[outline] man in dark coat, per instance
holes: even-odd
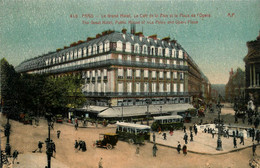
[[[237,148],[237,141],[235,136],[233,139],[234,148]]]
[[[167,140],[166,135],[166,133],[163,133],[164,140]]]
[[[184,136],[185,144],[189,143],[186,141],[188,140],[188,136],[186,132]]]
[[[243,133],[240,137],[240,145],[242,143],[244,146],[244,137]]]
[[[57,130],[57,138],[59,139],[61,131],[59,130]]]
[[[180,142],[178,142],[178,144],[177,148],[178,154],[180,154],[181,148]]]
[[[194,129],[195,134],[196,136],[198,131],[196,125]]]
[[[13,161],[12,161],[14,165],[14,160],[18,158],[18,155],[19,153],[16,149],[13,153]]]
[[[156,137],[154,132],[153,134],[153,142],[155,142]]]
[[[42,146],[44,143],[40,141],[38,143],[38,147],[40,154],[42,152],[41,150],[42,148]]]
[[[156,157],[156,153],[158,149],[155,143],[153,146],[153,157]]]
[[[74,146],[75,150],[78,148],[79,144],[77,140],[75,140],[75,142]]]
[[[190,132],[190,141],[193,141],[193,134],[194,133]]]
[[[253,128],[251,133],[252,137],[252,141],[254,141],[255,137],[255,129]]]
[[[183,126],[183,130],[185,134],[186,132],[186,126]]]
[[[253,142],[252,148],[253,152],[253,156],[255,156],[256,146]]]

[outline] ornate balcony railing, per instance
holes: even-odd
[[[83,92],[85,96],[90,97],[108,97],[147,97],[166,96],[189,96],[189,93],[187,92]]]

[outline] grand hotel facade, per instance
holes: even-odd
[[[178,42],[167,37],[159,40],[156,35],[145,37],[142,32],[136,33],[131,30],[131,33],[127,33],[125,28],[121,32],[109,31],[105,31],[101,34],[97,34],[95,38],[89,38],[85,41],[79,41],[70,45],[70,47],[65,47],[41,56],[26,60],[16,67],[16,71],[22,73],[47,73],[56,77],[60,77],[68,75],[78,75],[85,80],[82,87],[82,91],[92,105],[103,106],[123,106],[155,104],[190,103],[193,96],[200,96],[205,93],[210,94],[209,88],[210,84],[203,79],[203,74],[199,69],[197,65]]]

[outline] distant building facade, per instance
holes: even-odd
[[[259,31],[259,35],[256,40],[247,42],[248,52],[244,59],[245,64],[246,84],[246,100],[253,99],[254,103],[260,105],[260,33]]]
[[[241,68],[237,68],[237,69],[234,73],[233,68],[232,68],[230,72],[229,80],[225,87],[225,97],[226,101],[233,102],[236,100],[234,99],[244,99],[245,95],[245,73]]]
[[[57,49],[56,52],[53,52],[27,60],[21,63],[16,69],[19,73],[47,73],[56,77],[60,77],[70,75],[78,75],[85,80],[82,90],[90,103],[95,105],[104,106],[127,106],[134,105],[159,104],[184,103],[189,103],[192,92],[199,92],[209,94],[209,87],[208,82],[202,84],[204,78],[201,77],[201,72],[196,70],[189,71],[189,56],[179,43],[167,37],[159,40],[156,35],[145,37],[142,32],[136,33],[132,29],[131,34],[126,32],[126,28],[121,31],[123,32],[105,31],[101,34],[97,34],[95,38],[88,38],[87,41],[79,41],[70,45],[70,47],[64,47],[64,49]],[[190,83],[193,86],[189,87]]]

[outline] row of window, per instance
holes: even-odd
[[[184,92],[184,84],[182,83],[178,84],[176,83],[170,84],[172,83],[165,83],[167,84],[161,83],[154,83],[156,82],[148,83],[143,83],[143,85],[140,84],[142,83],[137,82],[133,84],[132,82],[122,83],[124,82],[118,82],[118,89],[117,87],[118,92],[129,92],[127,93],[135,92],[139,93],[140,92]],[[135,90],[133,90],[133,85],[135,88]]]
[[[118,82],[117,88],[117,92],[121,93],[122,92],[126,92],[130,93],[135,92],[135,93],[146,92],[184,92],[184,84],[182,83],[178,84],[176,83],[170,84],[172,83],[165,83],[167,84],[161,83],[143,83],[143,85],[140,84],[142,83],[136,82],[138,83],[126,82],[128,83]],[[107,83],[105,82],[100,82],[96,83],[86,83],[82,90],[86,92],[106,92],[107,90]]]
[[[177,65],[177,61],[175,60],[165,59],[159,58],[161,59],[156,58],[142,57],[142,58],[141,60],[139,56],[134,56],[136,57],[129,55],[124,55],[118,54],[118,60],[125,60],[129,61],[142,62],[148,62],[155,63],[166,64],[171,65],[169,64]],[[178,63],[178,65],[183,65],[186,63],[182,60],[179,60]]]
[[[140,78],[142,75],[144,78],[148,78],[150,73],[150,77],[155,78],[160,77],[158,78],[163,79],[165,75],[166,79],[171,79],[171,73],[169,70],[168,72],[160,71],[157,73],[157,71],[153,71],[145,70],[136,69],[134,72],[135,72],[135,76],[136,78]],[[133,75],[133,70],[131,69],[127,69],[125,70],[121,68],[122,69],[118,69],[118,76],[119,78],[123,78],[125,75],[124,76],[125,72],[127,77],[132,77]],[[172,72],[173,78],[173,79],[177,79],[178,78],[177,74],[179,75],[179,79],[183,80],[184,78],[184,73],[182,72]]]
[[[46,66],[60,63],[71,60],[93,55],[100,53],[106,52],[110,50],[110,45],[109,41],[104,42],[106,43],[101,43],[98,45],[94,44],[93,46],[90,46],[72,50],[62,54],[59,56],[45,59],[45,64]],[[138,43],[133,46],[133,50],[132,47],[130,46],[132,46],[130,42],[127,42],[123,48],[124,44],[120,41],[118,41],[116,46],[113,45],[111,46],[116,48],[117,51],[122,51],[129,52],[133,51],[134,53],[141,54],[161,56],[177,58],[183,59],[183,52],[182,50],[176,51],[176,49],[172,49],[166,48],[164,49],[161,47],[156,48],[155,46],[147,47],[147,45],[140,46]]]

